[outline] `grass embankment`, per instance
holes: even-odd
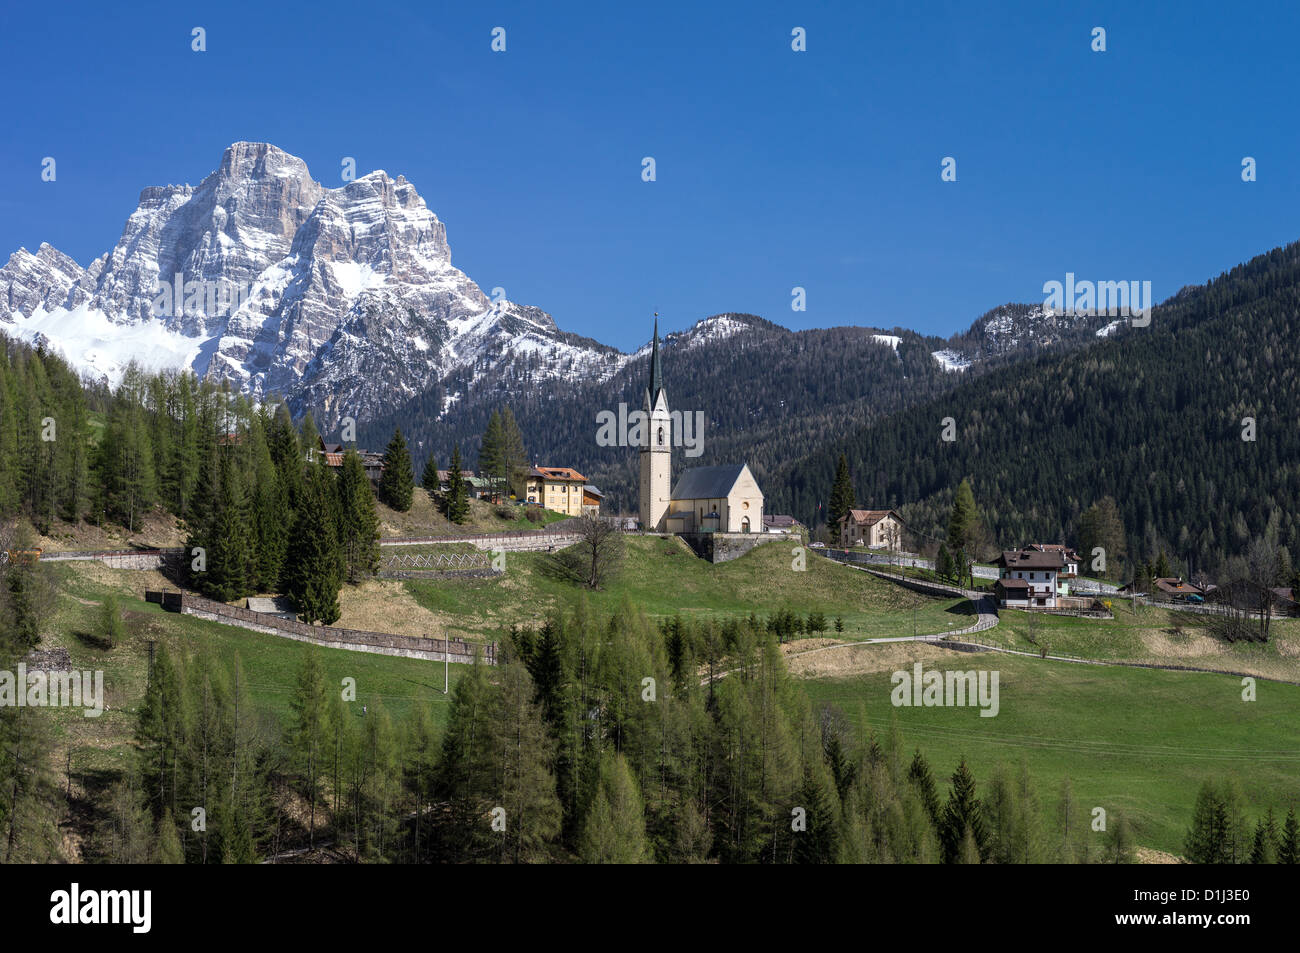
[[[1037,653],[1042,645],[1049,653],[1106,660],[1180,665],[1239,672],[1271,678],[1300,682],[1300,619],[1274,619],[1270,626],[1270,642],[1264,643],[1243,642],[1231,643],[1209,636],[1203,629],[1180,627],[1171,609],[1142,605],[1135,611],[1123,600],[1111,600],[1115,619],[1103,620],[1032,613],[1021,610],[1002,610],[997,628],[979,634],[979,640],[1012,649]]]
[[[1028,764],[1041,804],[1050,812],[1056,805],[1062,779],[1069,775],[1076,798],[1087,813],[1095,806],[1122,812],[1134,825],[1138,844],[1180,854],[1198,788],[1205,777],[1236,777],[1250,806],[1250,824],[1270,805],[1282,816],[1300,796],[1300,687],[1259,682],[1256,701],[1243,702],[1241,680],[1228,676],[1089,666],[1000,655],[958,656],[929,656],[925,669],[996,670],[1000,673],[998,716],[983,718],[976,707],[892,707],[890,671],[879,671],[852,678],[801,681],[810,700],[836,704],[852,719],[884,736],[895,718],[907,752],[921,748],[946,792],[948,777],[964,755],[982,783],[1000,761],[1015,769],[1023,757]],[[858,653],[898,650],[894,647],[870,646],[843,651]]]
[[[381,503],[376,503],[381,537],[406,536],[445,536],[537,530],[569,517],[551,510],[542,510],[542,522],[533,522],[524,517],[527,507],[511,505],[513,517],[508,520],[497,515],[497,506],[481,500],[470,500],[470,513],[466,522],[458,524],[449,520],[440,512],[424,489],[418,486],[414,490],[411,509],[404,513],[393,510]]]
[[[441,582],[412,581],[386,585],[371,583],[350,595],[345,592],[345,617],[393,620],[390,624],[418,618],[427,631],[471,638],[496,638],[513,623],[539,623],[551,612],[585,596],[595,612],[613,612],[625,598],[652,618],[747,616],[751,611],[762,617],[784,607],[804,617],[815,610],[825,614],[829,630],[821,635],[852,640],[913,634],[914,624],[919,635],[957,630],[972,622],[971,605],[965,599],[937,599],[918,595],[854,569],[808,555],[803,572],[793,569],[792,545],[779,542],[764,543],[738,559],[715,565],[697,558],[678,538],[626,537],[626,559],[621,574],[603,590],[587,593],[549,572],[550,557],[544,553],[507,553],[505,577]],[[844,620],[844,632],[836,633],[832,625],[837,616]],[[414,615],[408,602],[413,602],[422,615]]]
[[[319,651],[328,682],[339,686],[344,676],[356,679],[358,718],[361,705],[379,701],[398,720],[419,700],[428,701],[435,723],[444,724],[448,702],[443,693],[444,671],[441,663],[315,647],[296,641],[163,611],[160,607],[143,601],[143,590],[164,585],[157,573],[108,569],[95,562],[51,566],[59,583],[58,608],[40,648],[68,647],[75,669],[104,671],[107,710],[99,718],[86,718],[79,710],[51,709],[60,745],[56,762],[62,770],[66,752],[71,749],[73,774],[121,768],[130,754],[135,727],[135,711],[147,686],[148,642],[152,640],[178,654],[207,651],[232,670],[235,657],[240,660],[252,699],[264,715],[286,725],[290,700],[305,653]],[[101,648],[96,639],[101,602],[109,591],[117,595],[126,620],[127,639],[112,649]],[[450,676],[453,689],[465,666],[451,665]]]

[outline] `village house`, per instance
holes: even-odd
[[[1064,555],[1058,551],[1047,552],[1027,548],[1021,550],[1003,552],[995,564],[1000,571],[994,590],[1000,606],[1007,608],[1058,608],[1058,581],[1066,564]]]
[[[899,549],[906,529],[901,516],[893,509],[881,510],[851,509],[840,521],[840,542],[844,547],[863,546],[873,549]]]
[[[1062,544],[1050,544],[1032,543],[1027,548],[1032,551],[1043,552],[1053,552],[1062,554],[1064,564],[1059,578],[1065,579],[1077,577],[1079,572],[1079,557],[1076,551]]]
[[[343,460],[346,450],[343,444],[335,443],[327,443],[319,436],[317,448],[308,451],[308,460],[313,463],[320,458],[327,466],[336,471],[342,468]],[[383,475],[383,453],[358,449],[357,453],[360,457],[367,476],[372,483],[377,483]]]
[[[1163,577],[1154,579],[1152,596],[1163,601],[1182,601],[1199,602],[1204,600],[1204,590],[1178,577]]]
[[[584,488],[587,484],[586,477],[571,467],[542,467],[535,464],[528,472],[525,482],[525,495],[527,502],[541,505],[547,509],[575,517],[583,515]]]
[[[437,472],[440,492],[447,492],[450,485],[451,470],[447,469],[439,469]],[[475,471],[468,469],[462,469],[460,472],[461,478],[467,481],[475,477]]]
[[[582,509],[583,515],[592,516],[599,516],[600,508],[604,498],[603,492],[593,485],[588,484],[583,486],[582,491]]]
[[[796,533],[803,527],[792,515],[770,514],[763,517],[763,531],[775,533]]]

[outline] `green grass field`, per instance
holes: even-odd
[[[1070,776],[1076,797],[1088,812],[1095,806],[1124,813],[1134,825],[1138,844],[1180,854],[1197,790],[1205,777],[1236,777],[1251,808],[1250,823],[1270,805],[1282,813],[1300,798],[1300,687],[1258,682],[1256,702],[1243,702],[1241,680],[1227,676],[1096,666],[986,654],[954,657],[937,668],[959,670],[980,669],[1000,671],[1000,711],[996,717],[980,717],[978,707],[893,707],[889,672],[852,678],[800,682],[813,703],[834,703],[864,728],[871,727],[883,738],[895,718],[907,753],[920,747],[946,792],[948,779],[961,757],[966,756],[978,780],[986,780],[999,761],[1013,769],[1025,758],[1041,804],[1050,809],[1056,802],[1063,777]]]
[[[830,629],[822,635],[837,636],[832,626],[837,615],[844,620],[844,632],[839,637],[853,640],[914,634],[935,634],[962,628],[972,620],[970,603],[963,599],[936,599],[918,595],[864,573],[809,554],[804,572],[792,569],[794,543],[773,542],[761,545],[738,559],[715,565],[698,559],[680,540],[632,536],[626,538],[626,559],[621,574],[603,590],[588,593],[547,572],[549,557],[543,553],[507,553],[505,578],[447,582],[407,581],[404,586],[422,608],[455,621],[456,629],[483,638],[496,638],[512,621],[540,621],[548,611],[561,608],[584,596],[596,612],[613,612],[625,598],[652,618],[746,616],[752,611],[762,617],[784,606],[805,617],[812,611],[824,612]]]
[[[94,571],[54,564],[61,588],[56,614],[41,647],[67,646],[76,669],[104,671],[107,710],[99,718],[87,718],[78,710],[53,710],[60,739],[73,751],[73,770],[119,768],[128,756],[135,727],[135,711],[146,687],[149,640],[154,640],[174,653],[187,654],[208,651],[232,668],[238,656],[253,699],[262,711],[286,725],[289,702],[305,652],[319,651],[328,681],[338,685],[345,676],[356,679],[358,718],[361,705],[380,700],[395,720],[400,720],[418,700],[427,700],[435,723],[444,724],[449,699],[443,694],[444,667],[432,662],[310,646],[300,642],[168,612],[142,600],[138,579],[145,573]],[[100,602],[109,591],[116,592],[126,621],[127,639],[109,651],[93,641]],[[453,689],[465,666],[451,665],[450,680]]]

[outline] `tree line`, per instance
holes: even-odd
[[[774,634],[754,619],[652,622],[628,606],[598,618],[581,605],[536,627],[514,627],[495,667],[478,662],[463,670],[450,699],[445,729],[439,731],[426,701],[396,722],[381,702],[328,679],[317,648],[306,648],[284,722],[254,706],[240,661],[159,651],[137,717],[137,759],[111,789],[87,859],[109,862],[252,862],[315,848],[365,862],[816,863],[1065,863],[1132,862],[1136,834],[1123,814],[1111,813],[1105,832],[1095,832],[1067,777],[1051,798],[1038,790],[1025,765],[991,768],[981,781],[964,758],[948,776],[939,776],[921,751],[906,746],[895,724],[881,737],[833,705],[811,706],[785,668]],[[1229,855],[1239,862],[1290,862],[1295,813],[1286,823],[1232,821]],[[1244,808],[1198,802],[1189,835],[1188,857],[1209,862],[1222,856],[1220,832]]]

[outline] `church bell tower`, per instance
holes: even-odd
[[[652,350],[650,381],[645,393],[643,409],[645,416],[640,447],[640,480],[639,517],[643,530],[653,532],[664,532],[671,491],[671,450],[672,442],[671,419],[663,383],[656,312]]]

